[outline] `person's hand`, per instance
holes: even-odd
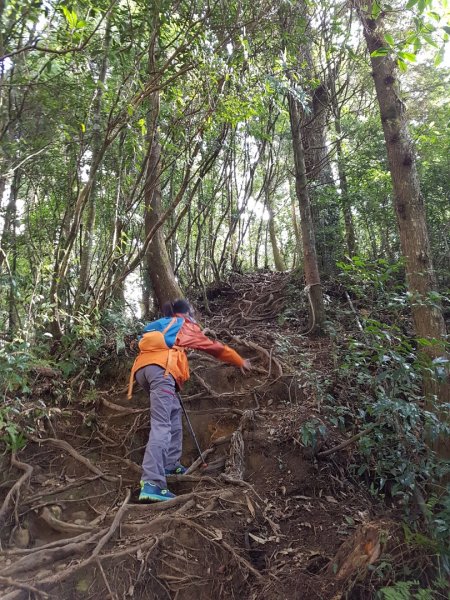
[[[252,364],[251,366],[250,360],[246,359],[245,360],[243,364],[240,368],[241,372],[245,375],[249,373],[252,369]]]

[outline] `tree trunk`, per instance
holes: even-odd
[[[394,202],[399,232],[402,253],[405,258],[407,283],[412,302],[412,314],[416,333],[419,338],[439,341],[423,348],[430,360],[445,355],[444,343],[446,332],[442,311],[430,295],[437,287],[428,235],[424,202],[420,188],[413,145],[409,133],[404,104],[401,98],[396,65],[390,55],[370,57],[385,140],[394,194]],[[371,19],[371,5],[367,12],[359,5],[359,15],[363,26],[365,39],[370,53],[384,46],[381,17],[377,19]],[[447,370],[445,381],[438,382],[435,378],[427,377],[425,384],[425,394],[430,399],[436,393],[439,403],[450,402],[450,387]],[[450,455],[450,444],[448,440],[440,440],[438,450],[445,455]],[[448,419],[448,413],[440,416]]]
[[[90,196],[88,202],[88,209],[84,229],[84,238],[81,248],[79,286],[75,303],[75,312],[79,309],[81,303],[85,300],[89,285],[89,279],[93,248],[93,239],[96,210],[96,200],[97,180],[94,179],[91,189]],[[106,25],[105,35],[103,43],[103,54],[93,103],[92,134],[92,162],[96,163],[96,158],[100,152],[102,144],[101,131],[101,122],[102,100],[107,68],[111,36],[111,19],[108,17]]]
[[[279,247],[276,234],[274,213],[269,196],[270,192],[267,190],[267,204],[269,212],[269,232],[273,255],[275,268],[278,271],[285,271],[286,267],[282,256]]]
[[[350,201],[348,190],[348,185],[342,148],[341,135],[340,108],[336,103],[335,109],[336,115],[334,123],[337,137],[336,144],[337,163],[341,195],[341,205],[344,219],[346,244],[349,255],[351,257],[357,254],[356,238]]]
[[[316,234],[316,249],[321,273],[332,274],[336,269],[336,262],[341,254],[342,243],[340,234],[339,211],[336,190],[327,148],[327,120],[329,109],[329,87],[331,82],[323,80],[314,88],[310,88],[311,100],[311,113],[303,114],[301,128],[305,159],[306,178],[309,183],[313,183],[314,187],[310,186],[311,194],[312,217]],[[306,72],[304,76],[310,81],[320,79],[321,75],[317,71],[314,62],[311,45],[310,36],[306,36],[306,40],[301,46],[301,62],[306,63]]]
[[[292,220],[295,238],[296,246],[296,250],[295,255],[299,257],[299,262],[301,262],[302,242],[300,230],[298,225],[298,221],[296,207],[296,193],[294,188],[292,184],[292,179],[293,178],[289,177],[289,191],[291,203],[291,208]]]
[[[307,185],[305,162],[305,157],[301,134],[301,125],[299,108],[296,99],[290,94],[288,98],[295,168],[296,192],[299,204],[301,223],[305,280],[311,303],[311,308],[309,329],[310,333],[319,334],[324,331],[325,314],[322,291],[316,253],[314,230],[312,219],[310,202]]]
[[[12,241],[15,236],[16,205],[17,200],[18,178],[18,172],[16,171],[13,178],[9,194],[9,200],[5,210],[2,235],[0,241],[0,246],[3,251],[0,255],[0,272],[4,261],[6,260],[7,254],[12,244]]]
[[[19,178],[18,171],[16,171],[13,178],[9,195],[9,200],[6,209],[4,220],[2,236],[0,242],[0,275],[3,263],[9,278],[8,303],[8,338],[12,339],[17,328],[20,323],[17,306],[17,301],[16,291],[17,287],[16,276],[17,254],[16,240],[17,212],[17,201],[19,185]],[[9,260],[7,253],[9,253]]]
[[[145,231],[146,237],[161,215],[161,146],[159,140],[158,125],[160,101],[159,91],[154,91],[149,98],[149,109],[147,117],[148,142],[150,148],[144,187],[145,209]],[[169,256],[166,248],[164,230],[161,226],[156,232],[149,244],[145,258],[145,269],[157,302],[160,307],[167,301],[175,300],[183,295],[174,275]],[[159,5],[154,8],[152,39],[149,48],[149,78],[154,81],[157,76],[157,57],[159,34]]]

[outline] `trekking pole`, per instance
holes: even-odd
[[[181,397],[178,393],[178,398],[187,423],[191,434],[196,446],[197,450],[202,461],[202,467],[207,467],[207,463],[206,463],[201,450],[196,436],[184,405],[182,401]]]

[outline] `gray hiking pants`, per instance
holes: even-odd
[[[165,369],[157,365],[149,365],[138,370],[135,376],[136,380],[149,395],[150,399],[150,433],[144,456],[142,467],[142,480],[156,485],[162,488],[167,488],[165,469],[170,469],[179,464],[182,451],[182,412],[175,386],[175,380],[170,374],[164,377]]]

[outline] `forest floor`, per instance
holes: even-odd
[[[0,571],[0,597],[4,600],[36,598],[68,599],[148,599],[199,600],[207,599],[274,600],[302,600],[374,597],[367,583],[356,592],[355,581],[370,579],[370,565],[380,559],[387,536],[396,526],[393,518],[388,519],[382,506],[372,501],[366,487],[350,476],[346,468],[351,445],[320,459],[320,453],[346,440],[333,429],[325,445],[314,452],[300,441],[301,425],[313,417],[321,420],[321,406],[310,374],[332,372],[333,356],[328,338],[311,339],[298,333],[308,320],[305,301],[298,305],[297,322],[280,319],[292,293],[292,284],[287,274],[234,275],[229,283],[209,292],[210,315],[202,313],[202,323],[210,333],[251,359],[254,369],[249,376],[199,353],[190,354],[191,380],[182,395],[209,466],[201,467],[187,428],[184,433],[183,464],[193,465],[188,475],[169,478],[169,488],[178,496],[174,500],[152,505],[137,505],[140,464],[148,434],[149,410],[144,392],[138,391],[131,402],[126,401],[126,379],[131,359],[124,365],[113,361],[102,369],[103,386],[57,409],[51,419],[43,419],[41,432],[32,435],[26,447],[13,457],[11,466],[3,464]]]

